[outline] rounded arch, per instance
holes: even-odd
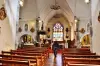
[[[28,43],[28,42],[32,43],[33,41],[33,39],[31,35],[27,34],[23,34],[20,38],[20,41],[18,42],[23,43]]]

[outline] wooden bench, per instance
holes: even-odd
[[[25,60],[12,60],[0,59],[1,66],[30,66],[30,62]]]
[[[19,52],[12,52],[6,51],[2,51],[2,54],[5,55],[18,55],[29,56],[38,57],[39,62],[41,62],[41,65],[43,65],[44,64],[46,60],[44,55],[41,53],[31,53]],[[40,63],[39,63],[39,64],[40,64]]]
[[[86,64],[83,62],[79,63],[81,62],[68,62],[68,65],[66,66],[100,66],[100,65],[96,64]]]
[[[18,59],[19,58],[19,59],[24,59],[22,58],[23,55],[25,57],[25,56],[30,56],[36,58],[37,56],[38,60],[40,60],[41,64],[39,64],[41,66],[45,63],[46,60],[49,57],[49,52],[47,52],[48,51],[48,48],[35,48],[35,47],[33,48],[33,47],[30,47],[30,48],[23,48],[23,49],[11,50],[11,51],[2,51],[2,54],[7,56],[7,55],[13,56],[14,58],[13,59]],[[25,58],[30,59],[28,57]],[[20,57],[17,56],[20,56]],[[4,57],[3,57],[4,58]],[[7,58],[7,57],[6,58]],[[38,65],[38,64],[37,65]]]
[[[11,60],[25,60],[30,61],[31,66],[32,64],[37,66],[39,63],[38,62],[38,58],[36,57],[30,56],[26,56],[22,55],[24,56],[16,55],[18,56],[14,55],[4,55],[0,54],[0,56],[2,59]]]
[[[66,57],[64,61],[64,63],[65,61],[64,66],[68,65],[68,62],[72,63],[71,62],[83,63],[84,62],[86,64],[96,64],[100,65],[100,59],[87,58],[70,58]]]

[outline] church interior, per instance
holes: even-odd
[[[100,0],[0,0],[0,66],[100,66],[100,39],[99,41],[100,35],[100,29],[99,31],[100,25]],[[55,45],[57,49],[55,49],[54,45]]]

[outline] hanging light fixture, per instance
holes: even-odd
[[[55,5],[52,5],[50,8],[54,10],[59,10],[60,8],[60,6],[58,5],[56,0],[55,1]]]
[[[20,3],[19,3],[22,8],[24,4],[24,0],[20,0]]]
[[[74,21],[77,22],[78,22],[78,20],[76,16],[74,16]]]
[[[90,3],[90,0],[85,0],[85,3],[88,3],[86,4]]]
[[[75,16],[74,15],[74,20],[76,23],[79,22],[79,19]]]
[[[75,11],[74,22],[76,22],[76,24],[79,20],[76,15],[76,4],[77,0],[75,2]]]

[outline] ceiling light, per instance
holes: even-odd
[[[87,4],[91,1],[89,0],[85,0],[85,4],[86,2]]]
[[[20,6],[23,6],[24,4],[24,0],[20,0]]]

